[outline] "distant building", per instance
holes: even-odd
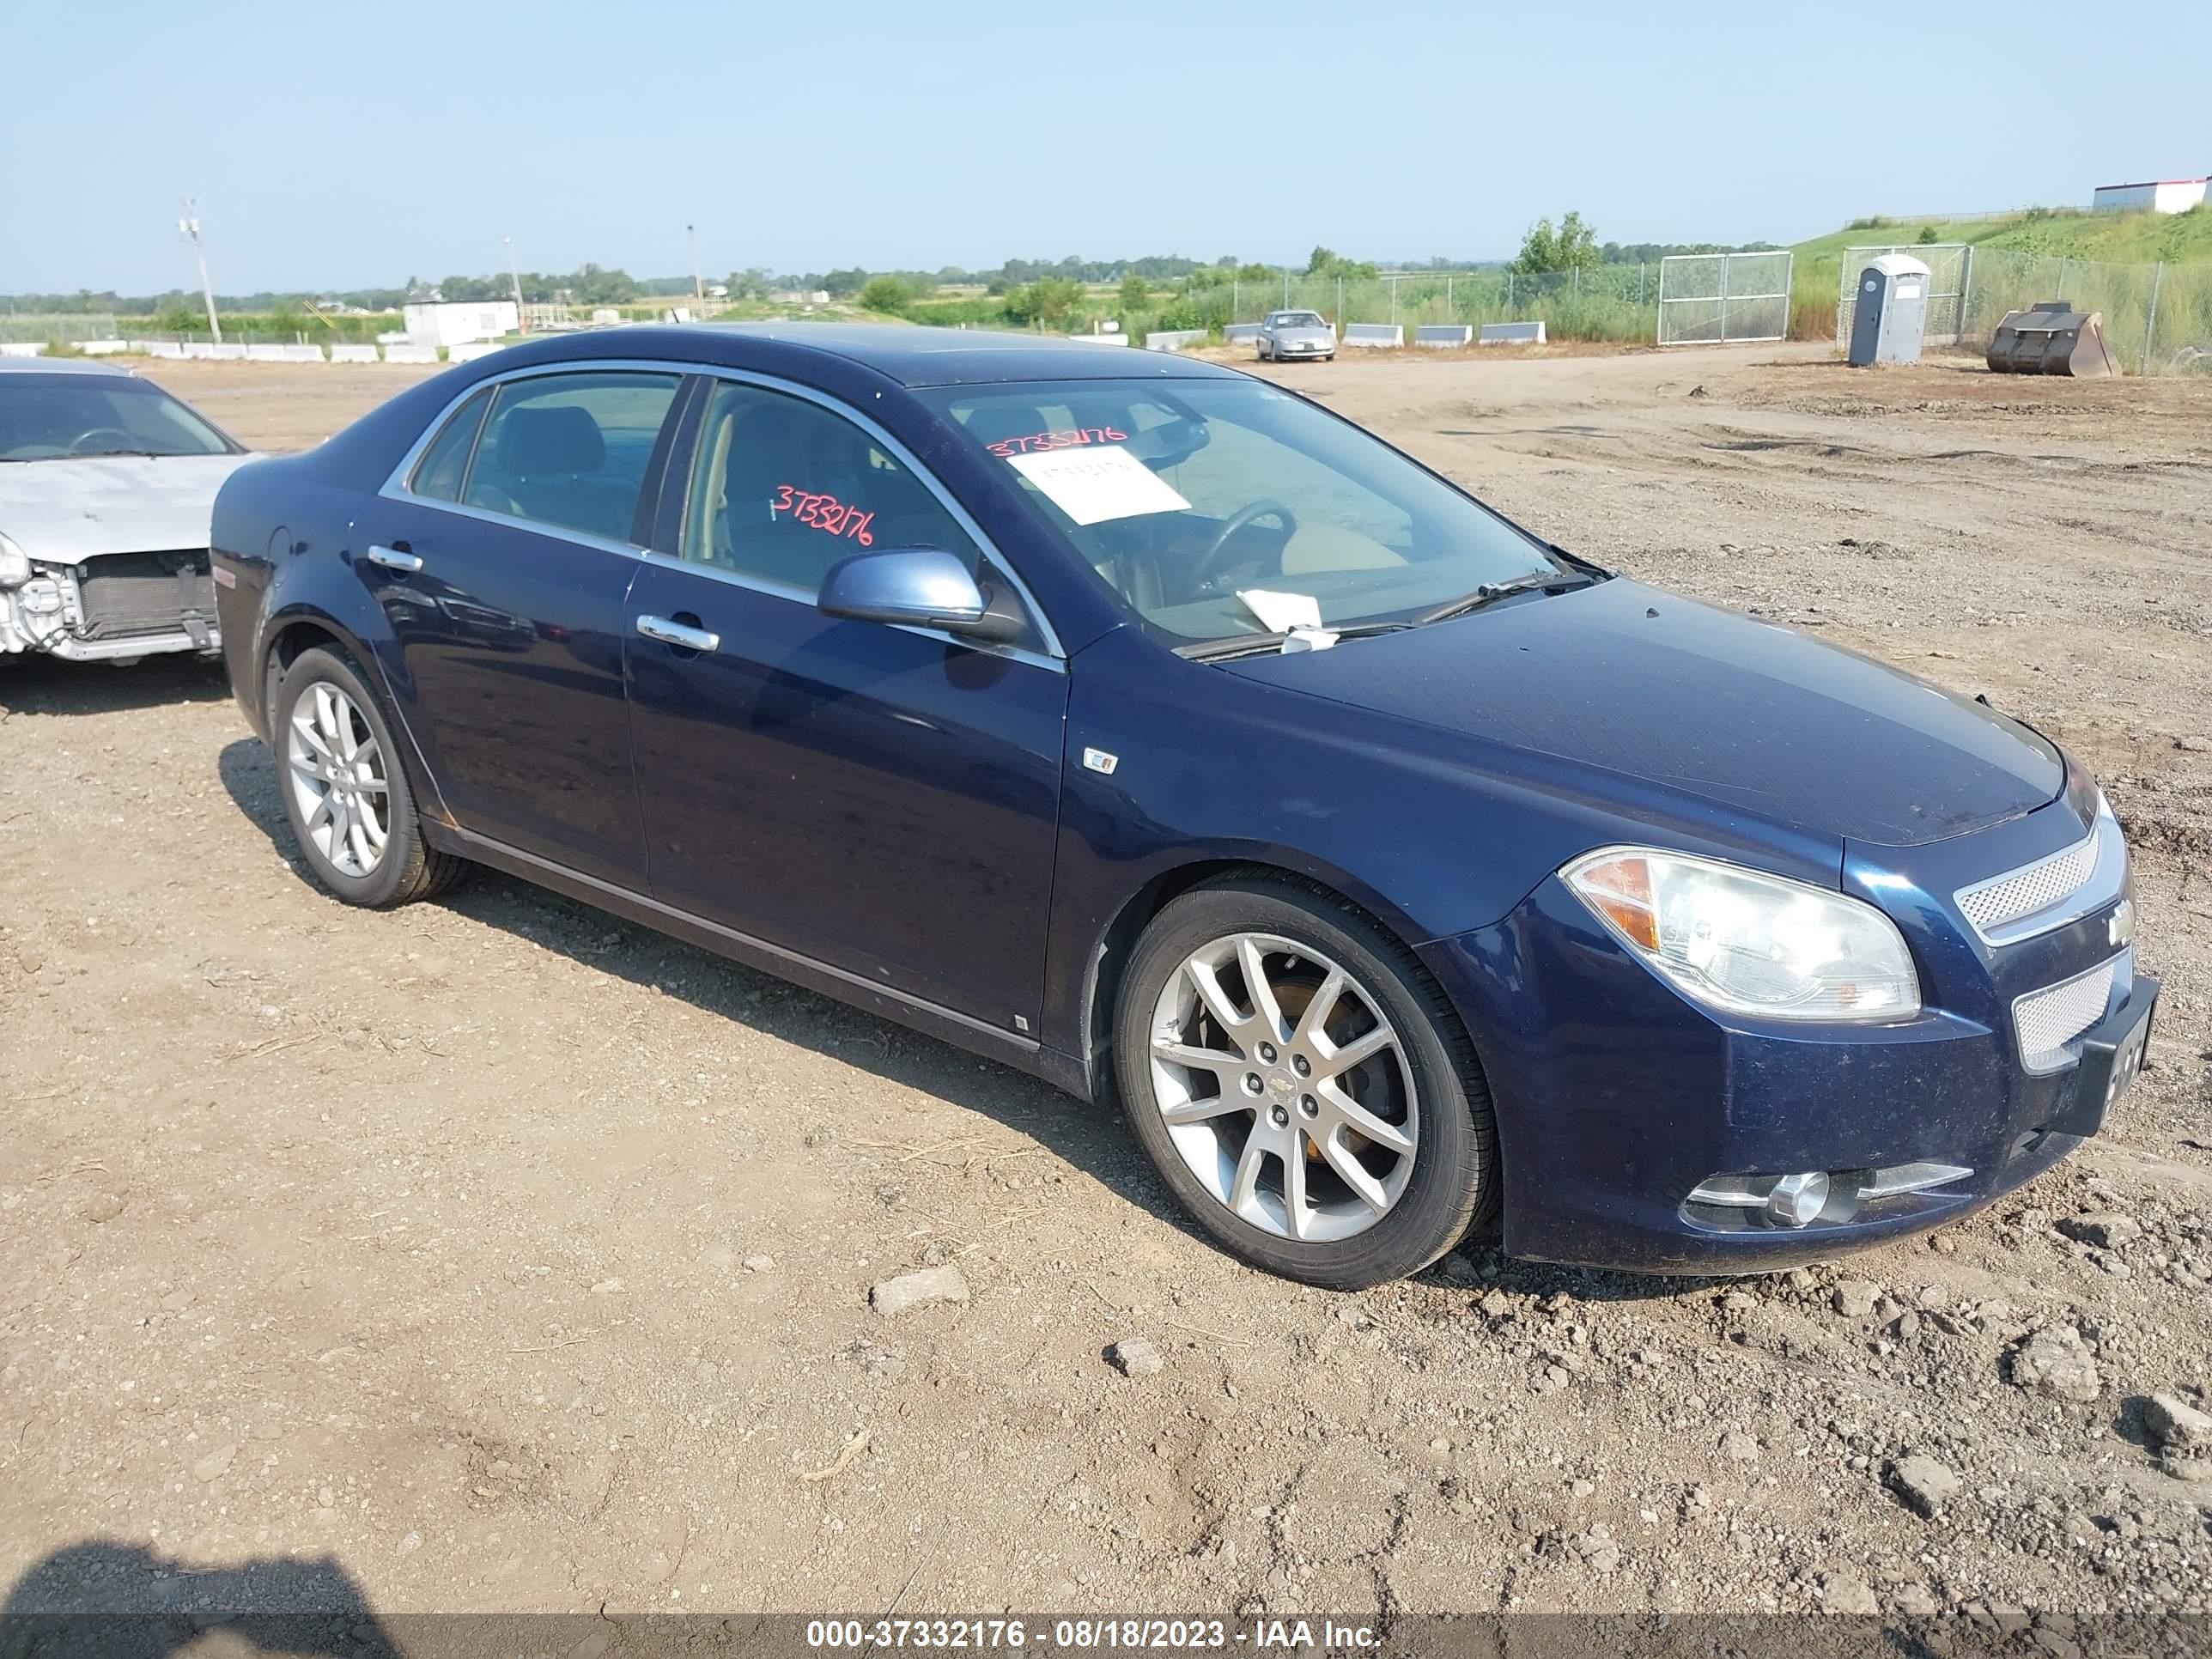
[[[2208,177],[2139,183],[2097,187],[2093,193],[2093,209],[2100,210],[2154,211],[2170,214],[2183,213],[2203,204],[2207,198]]]
[[[403,314],[404,334],[410,343],[444,346],[498,339],[520,329],[519,309],[513,301],[439,301],[406,304]]]

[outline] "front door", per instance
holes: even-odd
[[[745,383],[720,382],[700,422],[679,562],[648,560],[631,592],[626,656],[651,892],[665,902],[1009,1031],[1033,1032],[1040,1003],[1066,696],[1063,665],[1037,649],[977,647],[933,632],[828,619],[812,607],[823,572],[861,547],[937,546],[984,560],[963,520],[890,438],[809,398]]]
[[[381,664],[398,708],[445,803],[462,827],[594,877],[633,887],[643,885],[643,856],[633,782],[623,659],[629,591],[641,563],[635,538],[645,483],[680,380],[674,374],[578,369],[501,381],[462,405],[425,451],[404,493],[377,497],[356,523],[351,559],[392,623]]]

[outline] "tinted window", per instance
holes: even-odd
[[[610,540],[628,543],[654,442],[678,387],[677,375],[622,371],[589,371],[514,380],[499,386],[467,472],[465,500],[470,506],[586,532]]]
[[[124,374],[12,373],[0,380],[0,461],[24,462],[94,455],[143,454],[167,457],[236,453],[233,445],[188,407],[150,382]]]
[[[701,428],[683,545],[683,557],[795,589],[811,598],[832,563],[867,548],[936,547],[977,562],[980,551],[947,510],[921,481],[853,422],[811,401],[750,386],[724,383],[715,392]]]
[[[453,416],[419,461],[410,488],[416,495],[442,501],[459,501],[472,444],[493,393],[489,387],[475,394]]]

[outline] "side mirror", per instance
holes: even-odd
[[[880,549],[843,558],[827,571],[817,599],[817,609],[826,617],[889,624],[941,628],[985,641],[1006,642],[1020,638],[1024,626],[1021,614],[1002,596],[986,594],[962,559],[941,549]]]

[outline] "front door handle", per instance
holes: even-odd
[[[675,647],[696,652],[710,653],[717,649],[720,641],[716,633],[659,617],[641,614],[635,619],[635,630],[643,636]]]
[[[368,562],[378,566],[404,573],[419,572],[424,565],[421,557],[404,550],[380,544],[370,544],[365,550],[364,556]]]

